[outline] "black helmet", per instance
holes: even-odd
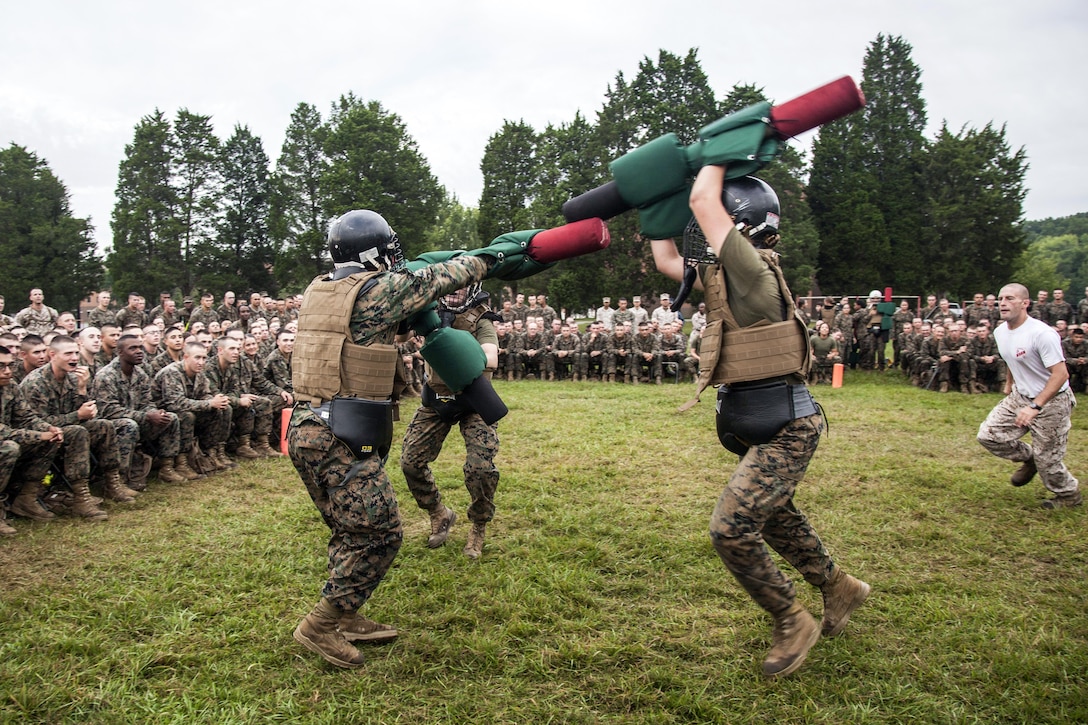
[[[778,240],[770,238],[778,235],[780,216],[780,205],[776,193],[767,183],[755,177],[746,176],[726,181],[723,187],[722,200],[724,206],[738,228],[757,246],[772,246]]]
[[[397,235],[382,216],[370,210],[352,210],[333,220],[329,225],[328,246],[335,265],[359,265],[371,271],[397,271],[403,267],[404,259]]]

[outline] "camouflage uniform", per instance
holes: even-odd
[[[602,380],[606,377],[608,367],[607,363],[612,352],[611,341],[612,333],[603,329],[599,332],[587,331],[582,339],[581,372],[583,379],[587,379],[592,371],[595,378],[599,375]]]
[[[464,483],[472,499],[466,515],[475,524],[485,524],[492,520],[495,510],[494,499],[499,479],[499,472],[494,462],[499,450],[499,439],[495,427],[487,424],[479,414],[470,409],[463,411],[455,420],[444,420],[435,409],[422,404],[415,413],[405,432],[401,455],[401,468],[409,488],[419,508],[430,512],[442,509],[442,498],[435,481],[430,465],[438,456],[454,422],[458,424],[465,444]],[[453,326],[471,332],[480,344],[496,344],[497,338],[491,320],[480,318],[472,330],[465,321],[460,326],[455,322]],[[437,395],[449,396],[452,392],[428,370],[430,383]],[[463,313],[459,318],[465,320]]]
[[[227,442],[230,450],[238,447],[240,437],[258,436],[263,432],[257,429],[256,422],[259,417],[262,421],[261,427],[266,439],[269,428],[262,422],[271,418],[271,403],[262,397],[252,401],[249,406],[241,406],[241,396],[247,392],[243,383],[244,370],[242,366],[243,354],[238,362],[223,368],[217,358],[210,357],[204,371],[210,395],[223,394],[229,398],[232,421]]]
[[[611,379],[619,373],[623,376],[622,381],[630,382],[632,366],[631,362],[632,336],[625,332],[620,334],[618,325],[616,330],[612,335],[610,343],[612,352],[608,355],[607,366],[607,372]]]
[[[548,368],[550,377],[568,378],[579,372],[580,362],[582,354],[582,342],[579,336],[566,331],[555,337],[551,346],[553,350],[549,353]],[[564,356],[559,356],[557,352],[565,352]]]
[[[1006,378],[1006,367],[1004,362],[1001,358],[995,341],[992,335],[987,335],[985,339],[976,337],[971,340],[969,346],[969,351],[974,365],[976,385],[982,392],[1002,391]],[[993,361],[988,363],[983,361],[982,357],[994,357]]]
[[[116,324],[117,313],[107,308],[104,311],[101,307],[96,307],[88,313],[88,326],[100,328],[104,324]]]
[[[43,441],[36,432],[49,430],[50,424],[36,415],[26,402],[22,390],[12,383],[0,388],[0,509],[2,509],[5,492],[9,487],[17,491],[26,482],[37,484],[43,480],[62,445],[60,441]],[[0,511],[0,521],[4,517]]]
[[[1088,339],[1082,336],[1079,343],[1074,342],[1074,338],[1070,335],[1061,343],[1066,359],[1066,366],[1069,373],[1069,384],[1074,392],[1084,392],[1088,381],[1088,364],[1077,361],[1088,357]]]
[[[273,423],[280,418],[280,412],[287,406],[283,396],[284,389],[271,382],[263,373],[254,360],[242,354],[237,365],[243,392],[259,396],[253,405],[255,418],[253,434],[257,443],[267,440],[272,440]],[[272,351],[278,354],[278,347]],[[278,434],[274,440],[278,444]]]
[[[893,360],[892,365],[895,367],[905,368],[905,363],[903,359],[903,352],[901,344],[901,337],[904,329],[911,325],[914,317],[913,311],[899,309],[892,315],[893,323],[892,339],[893,345]]]
[[[518,363],[517,378],[519,379],[530,374],[535,374],[539,379],[546,370],[545,358],[546,354],[545,350],[546,342],[543,335],[539,331],[534,335],[525,334],[521,337],[518,349]]]
[[[179,451],[184,452],[189,450],[194,440],[198,439],[203,449],[209,451],[226,442],[230,432],[232,408],[216,409],[209,403],[212,396],[205,376],[202,372],[189,379],[182,361],[165,366],[152,381],[152,399],[159,408],[177,414],[179,421]],[[214,364],[214,359],[208,365]]]
[[[42,336],[54,329],[56,321],[59,315],[56,309],[43,305],[41,310],[36,310],[31,306],[26,307],[15,315],[15,323],[25,328],[31,334]]]
[[[222,304],[215,308],[219,323],[227,322],[232,323],[237,322],[240,318],[239,312],[237,304],[228,305]]]
[[[219,322],[218,314],[212,309],[205,310],[202,306],[193,310],[188,320],[187,329],[192,327],[196,322],[202,322],[206,330],[210,322]]]
[[[165,351],[152,358],[149,365],[149,376],[153,379],[164,368],[168,365],[181,360],[180,355],[177,361],[173,359],[168,351]]]
[[[177,414],[167,412],[169,423],[164,426],[154,426],[147,417],[148,413],[158,408],[151,401],[151,379],[143,369],[138,366],[134,367],[131,376],[126,380],[120,359],[116,359],[95,375],[92,394],[98,405],[98,417],[113,421],[126,421],[125,425],[136,426],[137,436],[118,436],[118,454],[121,471],[127,471],[132,462],[132,456],[137,444],[153,457],[174,458],[179,455],[180,431]]]
[[[659,350],[662,369],[663,373],[665,365],[672,362],[678,366],[677,371],[678,376],[682,371],[681,366],[686,356],[686,346],[684,337],[671,331],[661,334],[659,340]]]
[[[150,317],[145,313],[137,309],[125,307],[118,312],[115,318],[115,324],[123,330],[125,327],[136,326],[142,328],[149,324]]]
[[[290,359],[284,356],[278,348],[272,351],[266,360],[262,371],[265,378],[275,386],[281,389],[289,392],[293,391],[291,376],[291,370]]]
[[[659,345],[657,337],[650,332],[644,336],[641,332],[633,336],[630,350],[632,366],[631,374],[633,382],[638,383],[644,371],[648,373],[650,382],[661,378],[661,361],[659,353]],[[652,358],[648,361],[642,356],[646,353],[652,353]]]
[[[510,348],[513,343],[515,338],[512,332],[506,331],[501,335],[497,334],[498,358],[498,362],[495,375],[499,379],[513,379],[515,368],[516,352],[512,352]]]
[[[61,451],[64,461],[64,475],[72,482],[87,482],[90,478],[92,452],[101,471],[107,473],[119,471],[118,436],[135,437],[137,433],[135,426],[114,426],[111,422],[98,417],[80,421],[77,410],[90,398],[78,392],[78,381],[74,373],[66,373],[62,380],[57,381],[49,363],[29,374],[20,385],[30,408],[48,423],[62,429],[64,442]],[[125,445],[132,445],[131,441],[125,441]]]
[[[942,384],[946,383],[959,385],[963,392],[973,392],[972,388],[975,376],[971,357],[967,340],[961,336],[954,339],[950,333],[947,333],[938,346],[939,380]],[[940,361],[940,357],[949,356],[950,360]],[[956,380],[952,380],[953,371],[956,375]]]
[[[1047,318],[1050,325],[1054,326],[1058,320],[1064,320],[1069,325],[1074,324],[1074,311],[1071,305],[1067,302],[1063,300],[1059,301],[1055,300],[1047,303]]]
[[[340,611],[357,611],[369,598],[390,567],[402,543],[403,534],[395,492],[385,472],[383,458],[375,454],[359,460],[347,446],[335,437],[326,423],[308,404],[295,405],[288,431],[289,455],[313,502],[330,529],[328,577],[321,594]],[[376,283],[356,299],[350,323],[351,337],[356,344],[393,344],[398,324],[437,299],[484,277],[488,264],[477,257],[464,257],[442,264],[432,265],[416,273],[382,273],[375,277]]]

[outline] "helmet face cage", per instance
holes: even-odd
[[[387,262],[387,269],[394,272],[401,271],[405,266],[405,259],[402,248],[399,242],[399,238],[394,230],[390,229],[391,236],[386,246],[386,251],[385,255]]]
[[[441,306],[445,309],[459,314],[463,312],[473,305],[483,286],[479,281],[466,287],[446,295],[441,300]]]
[[[713,264],[717,262],[717,257],[707,242],[705,234],[693,216],[684,231],[682,252],[686,266],[695,267],[700,264]]]

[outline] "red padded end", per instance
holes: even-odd
[[[540,263],[550,263],[594,252],[608,247],[610,243],[609,231],[605,222],[598,218],[590,218],[539,232],[533,237],[528,246],[527,251],[530,257]]]
[[[771,113],[771,124],[780,139],[787,139],[828,122],[849,114],[863,107],[865,102],[863,93],[851,77],[846,76],[820,87],[799,97],[772,108]]]

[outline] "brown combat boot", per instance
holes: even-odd
[[[229,470],[237,467],[239,463],[230,458],[226,451],[226,444],[222,443],[214,448],[214,458],[216,465],[219,470]]]
[[[339,621],[338,626],[339,631],[348,642],[355,642],[382,643],[389,642],[397,638],[398,632],[394,627],[373,621],[361,616],[356,613],[344,615]]]
[[[463,552],[467,557],[474,560],[479,558],[482,553],[482,549],[486,532],[486,523],[479,522],[474,523]]]
[[[832,575],[821,589],[824,604],[821,631],[823,637],[834,637],[841,633],[848,622],[853,611],[867,599],[871,590],[870,585],[847,574],[840,568],[836,566]]]
[[[247,435],[239,436],[239,444],[235,452],[235,457],[251,460],[263,457],[251,446],[251,436]]]
[[[134,502],[138,493],[127,487],[121,480],[119,472],[115,470],[105,473],[104,490],[105,497],[112,501],[122,503],[129,503]]]
[[[428,539],[427,544],[428,548],[437,548],[443,546],[449,535],[450,530],[455,522],[457,517],[456,513],[451,509],[441,504],[430,512],[431,533]]]
[[[607,378],[607,382],[611,383],[615,383],[616,382],[616,378],[615,374],[608,374]]]
[[[1066,507],[1073,507],[1082,505],[1083,499],[1079,490],[1071,494],[1059,495],[1049,499],[1044,500],[1041,504],[1042,508],[1050,510]]]
[[[70,484],[73,496],[70,509],[72,514],[93,521],[100,521],[108,519],[108,514],[94,503],[90,494],[88,481],[77,481]]]
[[[1037,473],[1037,469],[1033,457],[1021,463],[1023,464],[1014,472],[1010,478],[1010,483],[1016,487],[1022,487],[1031,481]]]
[[[973,385],[969,384],[965,384],[961,386],[961,393],[970,395],[974,393]]]
[[[293,634],[294,639],[307,649],[317,654],[333,665],[346,668],[356,668],[364,664],[364,657],[345,637],[337,628],[339,621],[348,614],[332,605],[327,599],[322,598],[310,613],[299,623]]]
[[[940,383],[939,392],[942,393],[947,393],[949,390],[949,385],[948,381],[944,381]]]
[[[36,521],[49,521],[55,519],[56,515],[40,504],[39,497],[43,490],[42,481],[24,483],[17,497],[12,501],[10,509],[13,514]]]
[[[7,523],[4,508],[2,504],[0,504],[0,536],[12,536],[17,534],[17,530]]]
[[[186,455],[178,455],[174,460],[174,471],[184,477],[185,480],[198,480],[204,478],[204,475],[192,469]]]
[[[271,447],[267,438],[262,435],[252,449],[262,457],[278,457],[282,455],[278,451]]]
[[[763,675],[772,678],[783,677],[797,670],[804,661],[810,649],[820,637],[820,627],[812,616],[796,601],[791,608],[784,613],[775,617],[772,647],[762,665]]]
[[[514,372],[512,371],[508,371],[506,376],[506,380],[509,381],[513,381],[514,379]]]
[[[170,483],[181,483],[187,481],[186,477],[179,472],[175,470],[173,459],[167,458],[161,458],[159,461],[159,467],[157,477],[161,482]]]

